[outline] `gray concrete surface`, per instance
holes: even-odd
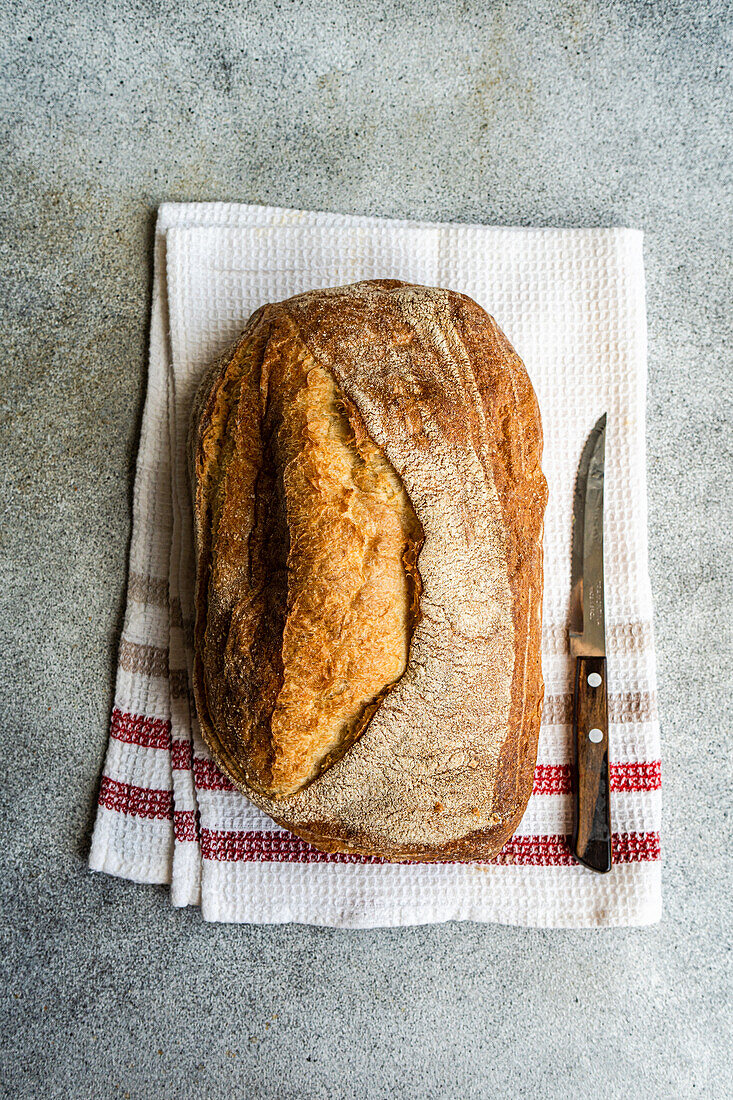
[[[1,547],[2,905],[0,1093],[11,1098],[250,1098],[730,1097],[729,767],[730,695],[730,330],[730,3],[457,2],[134,0],[1,0],[2,102],[2,504]],[[85,857],[102,760],[125,581],[132,469],[143,393],[153,216],[160,201],[216,198],[405,217],[529,225],[628,225],[645,229],[650,347],[649,426],[650,538],[664,740],[665,826],[665,921],[653,929],[581,934],[462,925],[368,932],[204,925],[196,912],[172,911],[164,891],[88,874]]]

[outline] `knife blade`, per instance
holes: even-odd
[[[573,712],[574,774],[575,813],[572,846],[578,860],[600,874],[610,871],[612,864],[612,845],[608,756],[608,728],[603,555],[603,531],[606,413],[595,425],[583,449],[575,487],[572,542],[570,620],[569,632],[570,652],[576,658]]]

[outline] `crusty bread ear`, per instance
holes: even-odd
[[[201,700],[231,776],[264,796],[283,799],[299,791],[342,756],[358,738],[385,695],[404,673],[416,615],[419,578],[415,563],[423,533],[399,477],[365,431],[358,414],[329,371],[304,351],[301,355],[235,355],[213,381],[209,396],[210,415],[202,428],[196,467],[203,511],[199,563],[208,578],[208,603],[198,639]]]
[[[466,296],[387,280],[309,293],[257,311],[237,346],[208,374],[195,404],[190,440],[197,559],[194,693],[204,738],[231,780],[276,820],[321,848],[401,859],[488,858],[503,846],[521,818],[531,790],[543,692],[539,653],[542,593],[541,533],[547,486],[540,469],[541,429],[536,400],[523,366],[491,318]]]

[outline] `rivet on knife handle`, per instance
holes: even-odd
[[[573,838],[573,849],[578,859],[593,870],[603,873],[610,871],[612,863],[612,840],[610,814],[610,791],[608,757],[608,719],[605,657],[580,656],[577,660],[574,698],[573,729],[575,756],[575,830]]]

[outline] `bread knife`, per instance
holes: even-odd
[[[612,864],[612,839],[610,813],[609,751],[604,596],[603,533],[606,417],[605,413],[595,425],[583,449],[575,488],[572,537],[570,652],[575,658],[575,676],[573,714],[574,774],[574,828],[572,844],[574,854],[581,863],[600,873],[610,872]]]

